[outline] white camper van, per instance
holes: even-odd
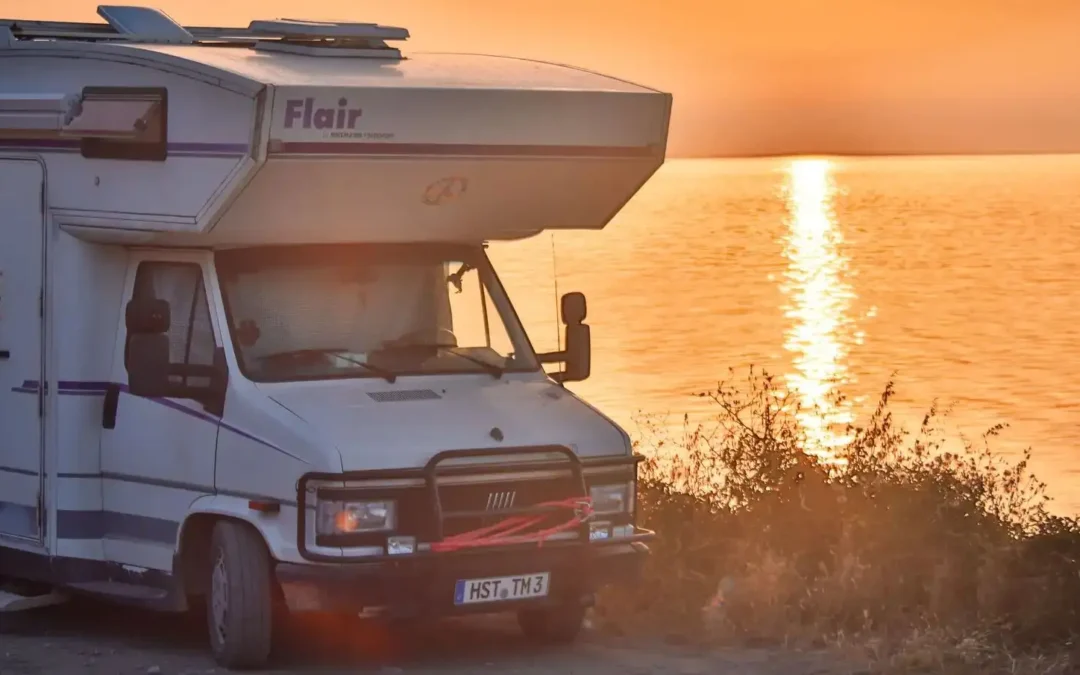
[[[549,229],[601,229],[664,162],[671,96],[580,69],[518,59],[458,54],[403,54],[392,46],[409,32],[371,24],[253,21],[248,28],[183,27],[152,8],[100,7],[103,24],[0,20],[0,575],[9,580],[0,602],[8,610],[54,602],[78,592],[174,612],[205,604],[213,653],[225,667],[257,666],[269,656],[272,613],[316,611],[408,617],[514,610],[526,635],[549,642],[573,640],[596,587],[634,574],[651,534],[635,525],[636,458],[625,431],[563,386],[589,376],[590,336],[583,295],[562,297],[565,349],[537,355],[485,251],[486,242],[527,238]]]

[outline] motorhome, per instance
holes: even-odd
[[[597,589],[608,582],[632,583],[653,535],[636,524],[637,457],[624,430],[565,386],[590,375],[590,333],[583,294],[561,297],[564,339],[557,352],[537,354],[486,252],[488,243],[522,239],[557,229],[602,229],[665,161],[671,95],[582,69],[517,58],[402,52],[408,30],[372,24],[255,20],[246,28],[185,27],[150,7],[102,6],[100,23],[0,20],[0,523],[0,607],[13,611],[85,594],[165,611],[205,608],[212,652],[225,668],[257,666],[267,660],[277,615],[318,611],[399,618],[514,611],[526,636],[550,643],[573,641]]]

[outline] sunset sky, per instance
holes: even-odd
[[[617,75],[675,94],[671,148],[674,155],[933,152],[1078,151],[1080,143],[1080,0],[666,0],[540,0],[395,0],[391,2],[192,0],[158,0],[156,5],[184,24],[244,24],[252,18],[300,18],[358,20],[405,26],[413,33],[406,50],[502,53],[570,63]],[[95,20],[96,2],[77,0],[0,0],[0,17]]]

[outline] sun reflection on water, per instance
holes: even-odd
[[[801,159],[791,162],[786,190],[788,217],[784,254],[788,261],[782,292],[791,300],[783,309],[791,324],[786,333],[785,348],[793,355],[793,370],[786,378],[789,389],[799,397],[801,405],[800,420],[808,436],[808,451],[828,459],[833,450],[848,440],[843,428],[853,420],[850,403],[835,400],[837,388],[849,381],[846,360],[848,350],[843,334],[850,321],[847,314],[855,294],[844,279],[848,259],[839,251],[844,239],[833,214],[834,181],[831,176],[832,166],[827,159]]]

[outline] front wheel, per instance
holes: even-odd
[[[219,521],[214,528],[211,545],[211,581],[208,600],[206,604],[211,647],[216,661],[227,669],[255,668],[264,665],[269,657],[271,645],[273,604],[269,555],[260,536],[250,526],[230,521]]]
[[[532,610],[523,610],[518,613],[518,623],[527,639],[536,643],[552,645],[569,644],[575,641],[583,626],[586,610],[584,606],[567,604],[556,607]]]

